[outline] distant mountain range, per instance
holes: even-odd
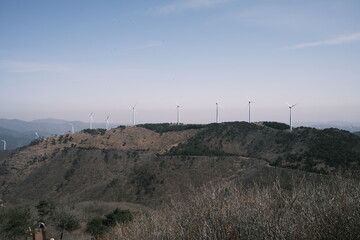
[[[40,137],[48,137],[58,135],[62,135],[71,132],[71,127],[70,123],[74,125],[75,132],[78,132],[89,127],[89,123],[82,122],[78,121],[68,121],[56,119],[49,118],[47,119],[42,119],[31,121],[25,121],[14,119],[0,119],[0,140],[5,140],[7,143],[7,149],[10,150],[27,145],[32,141],[37,138],[36,132]],[[106,124],[102,123],[93,123],[93,128],[104,128]],[[1,142],[0,147],[1,151],[3,147]],[[112,128],[116,125],[111,125]]]
[[[24,146],[31,142],[34,138],[33,133],[31,132],[22,132],[22,133],[5,128],[1,127],[0,128],[0,140],[5,140],[7,144],[7,149],[9,150]],[[3,150],[3,144],[1,141],[0,149]]]
[[[318,129],[335,128],[352,132],[360,132],[360,123],[349,122],[339,121],[330,121],[326,122],[302,122],[298,124],[294,124],[296,127],[301,126],[317,128]]]

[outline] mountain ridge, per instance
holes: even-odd
[[[200,186],[212,181],[248,181],[268,175],[282,174],[291,171],[302,171],[318,173],[330,173],[342,168],[355,168],[359,166],[360,137],[345,131],[333,129],[321,130],[306,128],[295,128],[292,133],[284,129],[289,127],[285,124],[267,122],[254,124],[242,122],[230,122],[218,124],[183,126],[168,124],[151,124],[133,127],[121,127],[109,130],[85,130],[80,133],[70,134],[34,140],[29,146],[15,150],[0,158],[0,198],[9,203],[15,204],[22,201],[35,202],[44,199],[67,199],[71,201],[84,202],[88,201],[125,202],[149,206],[155,206],[175,195],[185,193],[188,186]],[[334,165],[322,152],[312,152],[315,143],[335,155],[334,150],[347,158]],[[332,144],[321,146],[323,142],[317,143],[319,139]]]

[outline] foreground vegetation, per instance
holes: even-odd
[[[317,178],[306,178],[292,177],[291,181],[283,182],[276,180],[268,185],[255,184],[250,186],[237,185],[233,183],[223,183],[209,185],[183,199],[174,201],[160,210],[145,213],[135,216],[132,222],[115,227],[106,239],[112,240],[125,239],[236,239],[360,239],[360,189],[359,180],[341,177]]]
[[[268,179],[259,179],[254,183],[240,184],[233,181],[227,182],[212,183],[197,189],[193,189],[190,195],[182,196],[175,196],[173,200],[156,210],[146,211],[134,214],[126,210],[116,209],[110,213],[82,221],[66,210],[58,208],[51,201],[40,201],[36,206],[36,212],[32,212],[29,207],[1,208],[0,220],[0,239],[19,239],[30,238],[29,226],[33,230],[40,220],[46,222],[49,228],[48,233],[58,239],[92,239],[111,240],[126,239],[130,240],[141,239],[155,240],[160,239],[225,239],[229,240],[250,239],[360,239],[360,179],[352,177],[326,176],[297,173],[291,177],[280,175],[272,181]]]
[[[66,239],[86,240],[91,238],[112,240],[119,239],[354,239],[360,239],[360,201],[359,179],[345,177],[333,177],[333,173],[342,170],[360,171],[360,137],[345,131],[334,129],[321,130],[299,127],[290,132],[286,124],[270,122],[259,123],[234,122],[203,125],[148,124],[138,125],[144,128],[122,126],[107,132],[103,129],[85,129],[82,134],[68,134],[52,138],[35,140],[32,146],[7,153],[0,164],[0,179],[4,202],[0,201],[0,239],[23,239],[39,227],[39,220],[46,223],[48,236]],[[191,190],[188,185],[201,186],[215,180],[219,183]],[[166,204],[156,210],[146,211],[151,207],[159,207],[159,204]],[[282,176],[295,171],[297,177]],[[177,132],[188,129],[192,131]],[[46,200],[37,199],[44,196]],[[168,202],[169,198],[177,199]],[[150,129],[158,134],[142,128]],[[101,204],[93,203],[101,200]]]
[[[104,216],[100,216],[90,219],[84,219],[84,216],[75,216],[76,209],[68,210],[66,206],[56,206],[54,202],[45,200],[41,200],[36,206],[24,205],[12,207],[0,207],[0,239],[7,239],[11,240],[24,239],[31,239],[34,234],[39,231],[39,226],[40,222],[45,223],[48,238],[52,237],[62,240],[68,239],[85,240],[101,238],[108,230],[118,224],[131,221],[133,217],[131,212],[128,210],[122,210],[117,208]]]

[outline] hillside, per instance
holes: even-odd
[[[233,123],[214,124],[210,124],[201,132],[185,143],[178,146],[172,149],[167,153],[170,155],[185,155],[216,156],[220,155],[225,156],[242,156],[255,158],[264,160],[274,166],[291,168],[322,173],[329,173],[339,168],[356,168],[360,167],[360,138],[352,133],[343,130],[335,129],[327,129],[321,130],[303,127],[297,128],[292,132],[287,131],[288,125],[268,122],[256,124],[251,124],[244,122],[231,122]]]
[[[289,171],[282,167],[314,172],[329,173],[339,169],[359,167],[360,137],[345,131],[334,129],[319,130],[308,128],[297,128],[291,133],[286,129],[288,125],[276,123],[266,123],[251,124],[243,122],[226,123],[203,125],[190,125],[150,124],[134,127],[122,127],[110,130],[86,130],[82,133],[70,134],[36,140],[28,146],[14,151],[0,158],[0,198],[10,204],[29,202],[35,203],[43,199],[82,202],[92,201],[133,203],[149,206],[155,206],[178,194],[187,193],[189,186],[200,186],[209,182],[234,181],[249,182],[256,178],[283,175]]]

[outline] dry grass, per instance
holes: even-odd
[[[255,184],[251,186],[237,186],[233,183],[212,184],[193,192],[189,197],[175,200],[161,209],[137,215],[132,223],[116,227],[106,238],[110,240],[123,239],[216,239],[321,239],[360,239],[360,186],[358,180],[335,176],[320,180],[318,178],[310,180],[305,178],[293,177],[285,186],[276,180],[266,186],[262,186]]]

